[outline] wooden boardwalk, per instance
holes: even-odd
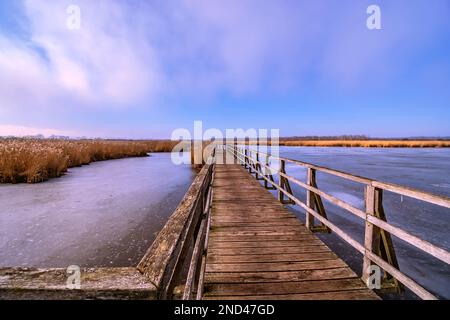
[[[281,205],[270,192],[266,190],[240,165],[218,165],[214,172],[213,197],[204,290],[204,299],[359,299],[379,299],[348,266],[344,261],[339,258],[320,240],[314,235],[288,210]]]
[[[379,181],[296,160],[268,154],[235,143],[233,147],[217,145],[197,175],[180,203],[141,260],[135,268],[100,268],[80,270],[81,289],[74,290],[67,286],[67,270],[55,268],[38,269],[28,268],[0,268],[0,299],[181,299],[185,300],[218,299],[253,300],[257,299],[366,300],[380,298],[364,284],[372,281],[372,265],[382,268],[380,294],[385,289],[401,293],[405,286],[422,299],[433,300],[439,298],[400,270],[391,235],[443,262],[446,266],[450,265],[450,252],[401,228],[398,221],[395,226],[388,222],[383,205],[383,192],[390,192],[450,210],[450,198],[407,187]],[[316,172],[324,173],[359,185],[364,195],[364,209],[356,207],[320,189]],[[361,279],[316,236],[314,232],[332,232],[362,255]],[[356,239],[328,218],[323,199],[331,206],[343,209],[346,213],[364,222],[364,242]],[[305,213],[306,226],[282,205],[288,201]],[[286,172],[286,164],[306,170],[306,181],[302,181]],[[294,195],[291,184],[306,191],[306,202]],[[265,188],[271,188],[278,191],[277,199]],[[256,178],[266,181],[264,188]],[[224,156],[229,165],[223,165]]]

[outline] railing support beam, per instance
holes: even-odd
[[[310,190],[307,190],[307,206],[317,212],[326,219],[328,219],[324,205],[320,195],[317,194]],[[314,220],[314,216],[307,212],[306,215],[306,226],[310,231],[317,232],[331,233],[330,229],[322,223],[318,226],[315,226]],[[318,189],[316,178],[316,170],[312,168],[307,168],[307,184],[312,187]]]
[[[388,232],[379,228],[368,221],[367,216],[374,216],[381,220],[387,221],[384,211],[382,202],[383,200],[383,190],[370,186],[366,186],[365,193],[366,216],[364,245],[365,249],[363,264],[362,278],[365,283],[369,284],[372,262],[367,253],[375,254],[400,271],[391,236]],[[381,288],[386,290],[390,289],[394,289],[399,293],[403,292],[404,288],[400,282],[387,272],[385,270],[381,282]]]
[[[279,175],[279,184],[281,188],[291,195],[293,195],[293,193],[289,182],[286,178],[281,175]],[[295,204],[295,203],[292,199],[288,198],[287,200],[284,199],[285,195],[284,194],[280,189],[278,192],[278,200],[283,204]],[[285,174],[286,174],[285,164],[285,160],[280,160],[280,165],[279,172]]]
[[[264,187],[268,190],[275,190],[276,188],[273,183],[269,187],[269,184],[268,179],[270,182],[274,182],[274,178],[271,172],[270,165],[269,156],[266,155],[265,160],[265,166],[264,170],[266,179],[262,178],[264,179]]]

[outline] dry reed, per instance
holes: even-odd
[[[18,139],[14,138],[12,139],[0,139],[0,183],[35,183],[45,181],[51,178],[60,176],[66,172],[68,168],[85,165],[95,161],[99,161],[131,157],[141,157],[146,156],[151,152],[170,152],[177,142],[167,141],[141,141],[85,140],[68,140]]]

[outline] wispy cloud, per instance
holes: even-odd
[[[16,38],[0,37],[0,45],[1,51],[0,60],[1,76],[0,81],[2,89],[1,96],[3,106],[22,107],[57,105],[61,108],[64,103],[78,104],[80,108],[87,106],[103,107],[105,106],[130,105],[155,93],[159,84],[157,65],[152,49],[135,28],[138,21],[133,21],[118,1],[77,1],[82,9],[82,29],[72,31],[67,28],[67,17],[66,9],[72,1],[26,0],[24,4],[30,27],[30,37],[28,43]],[[38,54],[36,47],[45,54]]]
[[[46,137],[55,136],[70,136],[74,137],[75,133],[70,131],[62,130],[47,128],[39,128],[22,126],[12,125],[0,125],[0,136],[11,136],[20,137],[29,136],[42,135]]]

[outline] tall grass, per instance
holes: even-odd
[[[177,142],[167,141],[135,141],[91,140],[54,140],[32,139],[0,139],[0,183],[35,183],[44,181],[54,177],[60,176],[66,172],[68,168],[85,165],[95,161],[99,161],[131,157],[142,157],[147,156],[149,152],[170,152]]]

